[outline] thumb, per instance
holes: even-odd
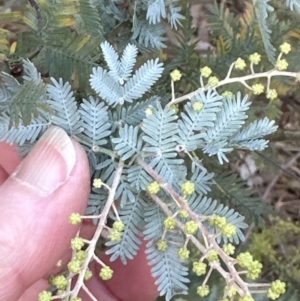
[[[4,183],[0,188],[0,301],[17,300],[26,289],[47,273],[55,264],[69,247],[70,239],[75,236],[78,228],[68,224],[68,216],[73,212],[84,213],[89,193],[89,173],[88,162],[84,151],[80,145],[72,141],[62,129],[53,126],[44,134],[30,153]]]

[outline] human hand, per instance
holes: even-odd
[[[46,279],[50,274],[57,273],[58,269],[55,265],[60,259],[67,260],[70,256],[70,241],[76,234],[79,228],[68,223],[68,217],[73,212],[84,213],[87,203],[90,187],[90,175],[87,158],[83,149],[77,142],[70,139],[64,131],[56,127],[51,127],[41,138],[33,149],[21,163],[12,147],[4,143],[0,143],[0,301],[30,301],[37,300],[38,293],[48,287],[48,283]],[[104,283],[97,275],[100,268],[94,261],[90,268],[95,274],[87,283],[89,289],[96,298],[101,301],[152,301],[158,294],[145,257],[143,244],[137,256],[125,266],[118,260],[110,264],[108,257],[102,254],[100,259],[107,263],[115,271],[112,279]],[[82,231],[88,236],[93,229],[92,225],[85,225]],[[85,301],[92,300],[83,292],[80,297]]]

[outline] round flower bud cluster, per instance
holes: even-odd
[[[212,74],[212,72],[211,68],[210,68],[207,66],[204,67],[200,69],[200,73],[202,77],[207,78]]]
[[[210,216],[208,220],[210,224],[216,227],[221,228],[225,226],[227,222],[227,221],[226,217],[222,217],[218,215],[214,214],[211,216]]]
[[[160,239],[157,243],[156,245],[158,250],[164,252],[167,250],[168,246],[167,240],[163,239]]]
[[[90,279],[93,275],[93,274],[91,270],[87,268],[87,269],[84,276],[84,280],[86,280],[86,281]]]
[[[103,183],[101,179],[99,178],[95,178],[93,181],[93,186],[96,188],[101,188]]]
[[[259,63],[261,60],[261,55],[256,52],[252,54],[249,56],[249,58],[250,62],[255,65],[259,64]]]
[[[69,217],[69,222],[74,225],[81,223],[81,215],[78,213],[71,213],[71,215]]]
[[[232,98],[234,94],[230,91],[226,90],[227,91],[225,91],[220,95],[224,98]]]
[[[236,233],[236,226],[231,223],[226,223],[226,225],[221,228],[221,231],[223,235],[229,237],[233,237]]]
[[[80,250],[76,252],[74,257],[72,259],[68,264],[68,270],[72,273],[76,274],[80,272],[83,264],[87,256],[87,251],[81,250]]]
[[[85,260],[87,256],[87,251],[85,250],[81,250],[77,251],[75,255],[75,259],[78,260],[83,263]]]
[[[151,108],[149,106],[145,111],[146,116],[154,114],[153,113],[153,112]]]
[[[288,54],[291,50],[291,45],[289,43],[285,42],[284,43],[280,45],[280,51],[285,54]]]
[[[282,60],[277,60],[276,64],[276,68],[281,71],[286,70],[288,66],[288,64],[286,60],[284,59],[280,59]]]
[[[181,72],[177,69],[173,70],[170,74],[171,78],[175,83],[175,81],[179,81],[180,80],[182,76]]]
[[[212,250],[208,253],[207,257],[206,257],[209,262],[215,262],[213,261],[220,262],[217,251],[216,250]]]
[[[246,253],[240,253],[236,258],[238,263],[241,267],[246,268],[248,272],[247,275],[248,278],[253,280],[257,278],[261,272],[263,266],[262,265],[259,261],[253,259],[252,255],[248,252],[244,252]]]
[[[187,181],[185,182],[181,185],[181,189],[184,195],[190,195],[194,193],[195,189],[195,184],[191,181]]]
[[[209,86],[214,87],[218,86],[219,82],[219,79],[215,76],[211,76],[210,78],[209,76],[208,82]]]
[[[277,91],[274,89],[270,89],[267,93],[266,97],[271,100],[273,100],[277,98],[278,96]]]
[[[206,272],[207,266],[208,265],[202,262],[193,262],[193,273],[194,271],[197,275],[198,276],[204,275]]]
[[[236,233],[236,226],[235,226],[231,223],[227,222],[227,221],[226,217],[224,217],[214,214],[209,219],[210,224],[211,224],[216,227],[221,229],[221,233],[226,236],[229,237],[231,237],[235,235]]]
[[[193,234],[198,230],[198,226],[196,222],[192,220],[187,222],[186,221],[184,228],[184,232],[187,234]]]
[[[175,114],[178,114],[179,110],[179,108],[178,104],[174,104],[169,107],[175,111]]]
[[[84,242],[83,238],[82,237],[78,237],[78,236],[74,238],[71,241],[71,246],[72,250],[78,251],[81,250],[85,243]]]
[[[189,258],[190,252],[186,247],[181,247],[178,252],[179,259],[180,258],[184,260]]]
[[[55,287],[59,290],[65,290],[67,287],[69,283],[65,276],[63,275],[58,275],[53,277],[52,277],[50,281],[51,285],[57,286]]]
[[[172,217],[167,217],[164,221],[164,225],[166,229],[171,230],[175,228],[176,226],[176,220]]]
[[[210,292],[209,286],[207,285],[200,285],[202,286],[198,286],[197,289],[197,293],[202,297],[203,297],[207,296]]]
[[[243,295],[245,296],[241,296],[238,301],[255,301],[254,298],[250,295]]]
[[[243,59],[239,58],[238,58],[235,63],[235,68],[239,70],[241,70],[245,69],[246,65],[245,61]]]
[[[271,282],[271,286],[268,291],[267,296],[273,300],[277,299],[280,295],[285,293],[286,289],[286,284],[283,282],[279,280],[278,280]]]
[[[114,222],[113,225],[113,229],[114,229],[120,232],[124,231],[125,227],[124,223],[120,220],[118,220]]]
[[[113,270],[108,266],[103,266],[105,267],[102,267],[100,272],[99,274],[100,278],[104,280],[108,280],[112,278],[113,274]]]
[[[228,290],[227,294],[228,296],[228,297],[232,298],[233,297],[237,294],[237,290],[235,286],[231,286]]]
[[[182,218],[188,218],[189,216],[188,212],[185,210],[183,209],[179,211],[179,216]]]
[[[38,301],[51,301],[52,299],[52,293],[50,291],[46,291],[44,290],[38,294]]]
[[[224,252],[228,255],[233,255],[235,251],[235,246],[230,243],[226,243],[228,244],[224,244],[223,247]]]
[[[122,234],[122,233],[114,229],[109,233],[109,239],[110,237],[111,241],[115,241],[117,242],[121,240]]]
[[[124,231],[125,227],[124,223],[120,220],[118,220],[113,223],[113,228],[111,232],[109,234],[110,239],[113,241],[120,241],[122,236],[122,231]]]
[[[82,261],[78,259],[75,258],[73,259],[69,262],[67,266],[68,266],[68,269],[71,273],[76,274],[80,272],[82,267]]]
[[[192,106],[195,112],[200,112],[203,108],[204,104],[200,101],[195,101],[197,102],[194,102]]]
[[[160,186],[158,182],[154,181],[149,184],[148,185],[146,189],[149,194],[157,194],[159,192],[160,188]]]
[[[252,87],[253,93],[254,95],[258,95],[264,92],[264,87],[263,85],[259,83],[260,84],[254,84]]]

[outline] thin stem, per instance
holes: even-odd
[[[204,88],[204,84],[202,75],[200,75],[200,85],[203,89]]]
[[[85,285],[84,283],[82,286],[82,288],[87,294],[91,299],[93,301],[98,301],[98,300],[90,291]]]
[[[248,285],[247,283],[248,287],[270,287],[270,284],[268,283],[248,283]]]
[[[100,219],[96,230],[88,248],[88,253],[85,261],[79,274],[74,287],[71,294],[71,297],[76,297],[78,294],[83,284],[84,280],[84,276],[89,264],[94,258],[94,254],[96,247],[97,242],[100,236],[106,222],[108,214],[111,208],[114,201],[116,190],[119,184],[121,177],[124,165],[124,161],[119,161],[119,162],[109,194],[105,205],[102,211]]]
[[[224,252],[220,247],[215,240],[201,222],[198,215],[194,212],[193,212],[185,201],[183,197],[178,194],[169,184],[165,183],[164,179],[144,161],[139,156],[137,159],[138,164],[142,166],[148,174],[150,174],[162,187],[168,194],[175,198],[182,208],[186,210],[192,219],[197,223],[200,230],[203,236],[207,238],[209,245],[213,247],[217,252],[220,257],[227,266],[229,273],[234,279],[237,286],[237,290],[240,295],[246,294],[250,293],[246,283],[243,280],[235,268],[233,263],[233,259]],[[166,204],[156,195],[151,195],[151,197],[161,208],[168,216],[172,216],[172,212],[168,208]],[[207,249],[200,243],[196,237],[191,236],[191,240],[200,251],[204,254],[206,253]],[[180,221],[176,220],[178,227],[184,232],[184,225]],[[220,273],[228,276],[221,266],[218,266],[217,269]]]
[[[231,73],[233,68],[235,64],[235,62],[233,62],[230,66],[230,67],[227,74],[225,78],[225,80],[230,78]]]
[[[251,61],[250,66],[251,74],[252,74],[256,73],[254,72],[253,63]]]
[[[207,282],[214,268],[211,266],[209,270],[206,275],[205,279],[202,284],[203,285],[205,285]]]
[[[172,100],[176,99],[175,98],[175,93],[174,82],[175,81],[171,80],[171,88]]]
[[[249,90],[250,89],[252,88],[250,86],[246,84],[246,81],[257,78],[261,78],[265,77],[270,78],[276,76],[280,76],[293,77],[297,79],[298,79],[300,75],[299,72],[280,71],[274,68],[274,69],[264,72],[251,74],[239,77],[230,78],[226,78],[223,80],[221,80],[215,88],[228,84],[233,83],[239,82],[246,86]],[[168,104],[168,106],[182,102],[182,101],[191,99],[194,96],[198,94],[198,89],[194,91],[182,96],[175,99],[172,99]],[[203,89],[207,90],[210,86],[207,86]],[[199,88],[202,89],[204,88]]]

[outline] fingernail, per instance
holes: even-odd
[[[61,129],[57,127],[52,127],[47,130],[39,140],[27,157],[25,158],[12,175],[12,177],[20,181],[25,185],[29,186],[38,191],[43,195],[48,195],[52,193],[67,180],[76,162],[76,153],[72,142],[66,133]]]

